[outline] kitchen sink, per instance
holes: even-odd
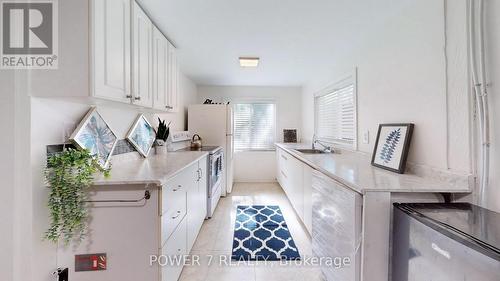
[[[327,154],[332,152],[329,152],[321,150],[315,149],[295,149],[296,151],[306,154]]]

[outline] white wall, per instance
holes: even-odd
[[[487,44],[487,58],[486,56],[488,79],[491,84],[489,91],[491,121],[491,159],[490,182],[488,189],[486,191],[487,207],[500,212],[500,83],[500,16],[500,2],[495,0],[486,0],[487,22],[486,26]]]
[[[68,95],[86,97],[89,93],[89,69],[88,60],[89,56],[88,43],[89,34],[88,25],[88,1],[74,0],[59,1],[59,68],[55,70],[29,71],[28,81],[19,84],[29,88],[24,91],[34,97],[27,102],[28,106],[24,111],[24,116],[31,121],[31,127],[22,125],[17,130],[26,130],[32,136],[25,139],[31,140],[31,148],[29,144],[24,149],[27,153],[31,152],[31,158],[25,161],[32,167],[20,170],[26,174],[25,179],[30,182],[27,194],[23,197],[25,209],[18,212],[27,218],[23,220],[30,229],[24,232],[30,237],[25,238],[17,232],[13,239],[18,240],[29,247],[30,251],[16,251],[22,253],[25,258],[32,259],[31,262],[22,260],[16,263],[20,268],[19,272],[25,273],[22,280],[32,280],[53,281],[51,273],[57,266],[65,267],[73,265],[74,261],[57,259],[57,253],[54,245],[41,239],[48,226],[48,211],[46,206],[48,191],[44,184],[43,175],[43,169],[46,159],[46,145],[63,143],[63,131],[67,130],[71,131],[80,121],[90,107],[89,103],[97,103],[99,111],[120,139],[124,138],[136,116],[142,110],[128,105],[103,103],[85,98],[81,99],[67,98]],[[186,126],[186,104],[196,102],[196,85],[182,74],[180,80],[180,109],[178,113],[161,114],[162,118],[172,122],[172,130],[184,130]],[[156,120],[150,112],[145,115],[156,125]],[[20,193],[23,189],[16,188],[15,192]],[[60,98],[39,98],[55,96]],[[13,280],[9,278],[1,280]]]
[[[274,100],[276,103],[276,142],[283,142],[283,129],[298,129],[300,138],[302,125],[301,102],[301,87],[264,87],[242,86],[198,86],[198,100],[201,104],[207,98],[211,99],[215,102],[227,102],[236,103],[239,101],[246,101],[254,99],[258,99]],[[236,152],[234,158],[234,178],[236,182],[257,182],[276,181],[275,160],[275,156],[274,152]]]
[[[24,280],[26,276],[30,276],[32,270],[30,261],[32,245],[31,238],[32,201],[30,180],[31,176],[30,155],[30,120],[29,99],[27,92],[26,72],[7,70],[0,70],[0,116],[0,127],[3,137],[0,141],[0,152],[2,156],[0,163],[0,176],[2,180],[2,197],[0,201],[0,250],[0,280]]]
[[[31,98],[31,132],[32,136],[31,145],[31,160],[33,175],[32,185],[33,207],[33,249],[38,261],[33,264],[34,273],[47,277],[39,280],[50,280],[46,273],[56,267],[56,253],[54,245],[40,240],[48,225],[49,219],[46,204],[48,192],[43,180],[43,169],[46,159],[46,145],[63,143],[64,130],[72,131],[89,109],[90,105],[76,101],[55,99],[37,98]],[[101,115],[119,138],[124,139],[130,127],[141,110],[125,105],[99,105],[97,107]],[[160,114],[160,117],[172,122],[172,130],[185,130],[186,103],[196,101],[196,87],[192,81],[182,75],[180,96],[181,104],[179,113],[170,113]],[[156,116],[151,113],[144,113],[152,123],[156,125]],[[69,261],[59,261],[58,266],[70,266]]]
[[[409,157],[410,162],[445,170],[449,169],[461,173],[471,173],[469,126],[469,98],[467,69],[465,0],[447,2],[446,9],[443,1],[428,0],[422,1],[397,1],[383,0],[358,11],[356,23],[352,23],[353,13],[345,13],[345,29],[350,31],[336,49],[332,49],[331,56],[335,57],[336,65],[330,65],[329,73],[312,80],[303,89],[303,128],[304,136],[309,137],[313,132],[313,94],[357,67],[358,75],[358,150],[368,153],[372,152],[379,123],[395,123],[412,122],[416,125]],[[365,131],[369,131],[370,139],[368,144],[362,143],[362,136]],[[358,4],[353,1],[350,5],[353,12]]]
[[[2,156],[2,161],[0,161],[0,176],[2,179],[2,195],[0,198],[0,220],[2,223],[0,234],[0,247],[3,251],[0,251],[0,280],[13,280],[13,256],[15,251],[14,240],[14,194],[15,190],[14,181],[14,160],[15,156],[14,151],[15,143],[15,139],[9,137],[4,137],[0,139],[0,152]],[[0,71],[0,83],[3,87],[0,91],[0,129],[5,136],[13,135],[15,125],[14,118],[15,90],[13,81],[14,79],[14,72]]]

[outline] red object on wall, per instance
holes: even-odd
[[[83,271],[97,271],[106,270],[107,264],[107,258],[105,253],[99,253],[97,254],[76,255],[75,258],[75,270],[76,272]]]

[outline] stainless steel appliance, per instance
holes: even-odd
[[[500,214],[468,203],[417,203],[401,204],[395,203],[393,231],[392,280],[397,281],[418,281],[422,280],[443,281],[454,281],[458,280],[473,281],[500,281]]]
[[[203,146],[200,148],[194,148],[188,147],[177,151],[206,151],[209,153],[208,160],[208,171],[207,206],[207,218],[211,218],[214,212],[220,198],[222,194],[223,189],[224,161],[224,152],[221,146]]]

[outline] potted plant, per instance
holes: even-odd
[[[105,177],[109,176],[110,168],[102,168],[96,156],[91,155],[88,150],[81,149],[65,148],[62,152],[54,154],[48,158],[45,170],[45,175],[46,181],[50,189],[48,204],[51,219],[49,228],[44,235],[46,239],[55,243],[61,240],[66,244],[72,241],[81,242],[87,233],[89,214],[87,206],[88,194],[88,188],[92,185],[94,173],[103,173]]]
[[[170,121],[167,125],[165,120],[160,120],[162,119],[158,118],[159,123],[156,135],[155,146],[155,153],[158,154],[166,154],[167,150],[167,140],[169,136],[169,131]]]

